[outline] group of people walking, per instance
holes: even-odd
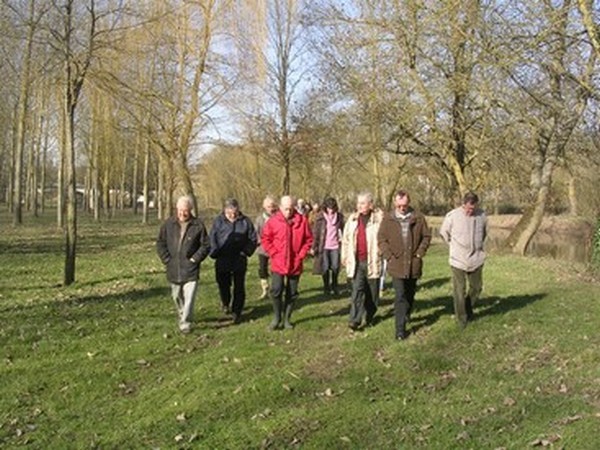
[[[189,197],[178,198],[175,215],[162,223],[157,241],[158,255],[166,267],[167,276],[178,313],[180,331],[190,332],[201,262],[208,256],[215,259],[215,274],[223,313],[231,314],[234,324],[241,323],[246,294],[245,281],[248,259],[257,249],[262,299],[272,298],[273,316],[269,329],[293,328],[291,317],[295,302],[299,296],[299,284],[306,256],[313,255],[313,273],[322,276],[324,295],[340,296],[339,276],[342,266],[351,282],[350,309],[348,325],[353,330],[374,325],[379,302],[380,284],[384,262],[395,292],[394,308],[396,340],[408,338],[408,325],[413,307],[418,280],[423,274],[423,260],[431,242],[432,234],[424,215],[410,206],[410,193],[400,189],[394,194],[392,210],[388,213],[374,207],[373,195],[365,191],[357,196],[356,209],[346,220],[334,198],[326,197],[318,211],[312,211],[313,216],[291,196],[283,196],[278,203],[269,195],[263,200],[263,210],[255,222],[244,216],[236,199],[226,199],[222,212],[214,219],[209,233],[199,218],[192,216],[193,203]],[[475,193],[464,195],[462,205],[446,214],[439,233],[449,247],[455,315],[460,326],[464,327],[473,317],[473,307],[482,291],[482,271],[485,258],[483,247],[487,232],[486,214],[478,207],[479,199]]]

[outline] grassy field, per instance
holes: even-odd
[[[190,335],[180,335],[162,267],[153,250],[158,224],[142,225],[127,217],[95,224],[81,217],[76,283],[66,288],[61,286],[63,267],[62,234],[57,232],[50,216],[15,230],[2,211],[0,225],[0,447],[46,449],[204,448],[227,449],[265,448],[440,449],[519,449],[536,447],[596,450],[600,444],[600,288],[577,267],[548,260],[490,255],[484,274],[484,294],[474,322],[461,332],[452,318],[451,288],[445,247],[435,242],[427,256],[408,341],[394,341],[393,296],[389,290],[382,298],[377,326],[354,333],[347,328],[348,297],[331,300],[321,295],[319,278],[307,272],[301,280],[301,297],[294,314],[295,330],[268,332],[271,303],[259,300],[256,258],[252,258],[248,279],[248,299],[243,323],[236,326],[220,312],[212,261],[204,262],[197,306],[197,327]]]

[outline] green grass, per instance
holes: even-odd
[[[211,261],[203,265],[197,308],[197,327],[191,335],[179,335],[164,273],[153,248],[158,224],[140,225],[137,218],[122,217],[96,224],[81,216],[76,284],[62,288],[63,267],[62,237],[48,216],[13,229],[5,217],[0,218],[0,448],[90,448],[336,448],[519,449],[540,446],[574,449],[596,449],[600,432],[600,288],[569,266],[546,260],[491,254],[484,270],[484,295],[473,323],[461,332],[452,318],[451,288],[445,248],[437,242],[429,252],[412,322],[413,334],[404,342],[395,342],[392,292],[383,296],[377,326],[355,334],[347,328],[348,298],[327,300],[320,294],[320,279],[308,271],[301,279],[301,297],[293,317],[297,327],[290,331],[267,332],[271,311],[270,302],[260,301],[256,259],[252,259],[248,275],[248,300],[243,323],[237,327],[221,315]]]

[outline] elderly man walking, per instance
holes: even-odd
[[[279,211],[266,222],[261,237],[261,244],[270,258],[272,275],[271,284],[271,294],[273,302],[274,317],[269,329],[275,330],[281,327],[283,317],[283,326],[287,329],[294,328],[290,320],[294,303],[298,296],[298,288],[299,280],[303,270],[303,261],[312,246],[313,238],[307,218],[297,211],[294,198],[290,196],[283,196],[280,201]]]
[[[452,272],[454,306],[456,319],[461,327],[465,327],[473,317],[473,308],[479,297],[482,290],[482,279],[483,267],[486,257],[483,246],[487,233],[487,218],[483,210],[478,208],[479,199],[476,194],[469,192],[463,198],[462,205],[446,214],[440,230],[440,235],[449,246],[449,261]]]
[[[342,238],[341,261],[346,270],[348,278],[352,280],[351,306],[349,318],[349,326],[353,331],[360,327],[364,317],[365,325],[369,326],[373,324],[373,320],[377,310],[379,301],[379,279],[381,275],[382,264],[378,249],[378,242],[377,237],[382,215],[381,210],[374,210],[373,197],[370,192],[363,192],[357,196],[356,212],[351,215],[345,225]]]
[[[387,269],[392,278],[395,294],[395,335],[397,340],[403,340],[407,338],[408,334],[406,327],[413,307],[418,278],[422,276],[423,259],[431,240],[431,234],[425,218],[421,213],[410,207],[410,196],[408,192],[400,190],[394,195],[394,209],[390,214],[386,214],[379,229],[378,240],[380,252],[387,263]]]
[[[168,218],[161,226],[156,243],[157,252],[159,257],[165,266],[167,278],[171,285],[172,296],[177,308],[179,319],[179,328],[181,332],[186,333],[190,332],[194,313],[194,306],[199,278],[200,264],[208,255],[210,246],[207,232],[204,223],[192,214],[193,204],[192,199],[188,196],[183,196],[177,200],[175,216]]]

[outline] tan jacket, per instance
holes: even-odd
[[[382,217],[382,213],[379,209],[372,212],[366,227],[366,231],[368,255],[368,278],[375,279],[380,277],[382,268],[382,260],[378,251],[378,242],[377,237]],[[356,238],[358,227],[358,218],[359,214],[356,212],[350,216],[345,225],[342,240],[341,260],[342,264],[345,268],[348,278],[354,278],[356,271],[357,260],[356,255]]]

